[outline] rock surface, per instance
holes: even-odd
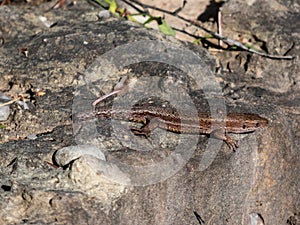
[[[256,40],[273,54],[284,54],[294,44],[288,54],[296,56],[294,60],[272,60],[237,51],[218,52],[213,56],[202,48],[167,37],[160,33],[146,29],[136,24],[111,17],[98,21],[99,9],[80,1],[75,5],[56,10],[46,11],[51,7],[49,3],[34,7],[21,7],[10,5],[0,7],[0,13],[5,20],[0,21],[1,40],[0,53],[0,91],[7,96],[25,95],[29,111],[17,104],[11,104],[11,114],[7,121],[1,122],[0,131],[1,144],[0,149],[0,224],[183,224],[201,224],[195,216],[196,211],[207,224],[246,224],[255,223],[300,225],[300,153],[300,123],[299,29],[296,24],[300,6],[289,1],[251,1],[252,5],[237,0],[225,3],[223,7],[225,29],[224,34],[236,39]],[[178,148],[193,138],[158,130],[151,135],[153,147],[150,151],[140,151],[136,146],[149,146],[148,140],[138,137],[139,142],[135,143],[136,137],[123,131],[114,132],[113,123],[107,120],[91,122],[91,126],[95,124],[96,135],[87,133],[87,144],[94,144],[97,139],[97,147],[105,154],[105,158],[94,157],[90,154],[70,158],[69,164],[58,167],[55,159],[62,148],[79,144],[85,137],[78,138],[78,131],[72,119],[72,109],[78,106],[75,100],[83,81],[102,63],[107,66],[104,72],[112,72],[104,76],[99,75],[100,89],[90,81],[91,95],[81,101],[90,103],[102,94],[110,92],[119,79],[125,75],[139,77],[139,93],[151,93],[154,87],[166,94],[175,86],[186,92],[198,109],[209,110],[213,97],[197,87],[195,80],[180,67],[154,61],[138,62],[116,71],[103,61],[103,54],[113,50],[120,53],[120,61],[134,53],[135,49],[122,52],[121,45],[135,46],[140,41],[163,41],[171,44],[170,48],[156,55],[164,57],[164,52],[172,54],[172,46],[193,52],[189,57],[199,56],[221,88],[228,111],[257,113],[269,119],[268,127],[253,133],[233,136],[239,140],[240,147],[234,153],[222,142],[201,135],[190,155],[185,154],[191,149]],[[148,174],[146,169],[132,174],[131,168],[147,168],[169,158],[173,166],[179,165],[173,172],[157,167],[158,174]],[[53,26],[49,28],[41,21],[40,16],[46,17]],[[183,106],[185,98],[173,93],[177,101]],[[158,88],[146,81],[158,77]],[[152,54],[150,46],[141,57]],[[208,152],[210,144],[218,150]],[[204,71],[199,71],[199,76],[207,76]],[[156,181],[151,184],[148,177]]]

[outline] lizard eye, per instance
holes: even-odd
[[[247,126],[244,124],[243,125],[243,129],[246,129]]]
[[[258,121],[255,125],[256,127],[260,127],[260,123]]]

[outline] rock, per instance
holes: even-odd
[[[4,106],[0,107],[0,121],[6,121],[8,118],[10,114],[10,110],[9,106]],[[9,98],[4,95],[1,95],[0,93],[0,104],[10,100],[10,98]]]
[[[0,108],[0,121],[5,121],[8,119],[10,112],[10,108],[8,106],[4,106]]]
[[[81,146],[75,145],[77,146],[69,146],[58,150],[55,154],[54,159],[56,163],[60,166],[65,166],[71,162],[72,161],[85,155],[89,155],[94,157],[95,158],[100,159],[106,161],[104,153],[98,148],[94,146],[90,145],[79,145]]]
[[[98,11],[84,2],[78,1],[74,8],[44,12],[52,6],[47,4],[29,8],[10,5],[0,8],[0,14],[6,19],[0,21],[3,40],[0,51],[0,68],[1,92],[8,96],[27,92],[31,106],[27,111],[18,106],[11,108],[12,119],[1,129],[0,162],[0,224],[47,224],[51,223],[74,224],[197,224],[196,212],[207,224],[246,224],[250,222],[270,224],[297,224],[300,212],[299,187],[299,148],[299,58],[292,61],[275,61],[238,51],[220,51],[213,56],[201,47],[179,41],[130,22],[111,17],[98,21]],[[135,86],[138,96],[119,95],[100,104],[114,104],[123,99],[129,104],[150,102],[168,106],[168,101],[181,109],[187,107],[190,99],[198,111],[227,111],[256,113],[269,119],[268,127],[250,134],[233,135],[239,142],[239,148],[233,153],[223,142],[200,135],[192,136],[156,130],[147,139],[130,133],[130,127],[138,125],[107,119],[96,119],[76,124],[73,113],[93,111],[91,103],[101,95],[109,93],[123,76],[137,77]],[[294,20],[297,13],[289,13],[286,9],[296,12],[295,3],[284,2],[268,8],[268,2],[258,1],[250,5],[241,1],[229,1],[224,4],[224,19],[231,24],[223,33],[237,34],[235,27],[247,34],[250,25],[264,45],[281,53],[294,41],[295,45],[288,54],[296,55],[299,51],[299,33]],[[39,18],[40,14],[56,25],[47,28]],[[129,48],[140,43],[150,43],[142,48]],[[21,48],[27,48],[28,54],[16,53]],[[36,134],[36,139],[27,139],[30,134]],[[44,95],[39,96],[37,90],[43,90]],[[226,65],[234,65],[229,71]],[[125,61],[128,65],[119,65]]]

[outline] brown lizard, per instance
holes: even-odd
[[[172,132],[179,133],[204,134],[211,134],[215,138],[223,140],[230,148],[234,150],[238,148],[237,141],[226,134],[229,133],[249,133],[261,128],[266,127],[268,123],[268,120],[256,114],[236,113],[229,113],[227,116],[214,118],[208,113],[201,113],[194,117],[181,116],[174,110],[160,106],[143,105],[141,106],[135,106],[130,109],[120,108],[113,108],[105,106],[96,109],[96,111],[92,113],[82,113],[75,116],[80,120],[85,120],[97,117],[100,118],[110,118],[120,120],[136,122],[144,125],[140,128],[133,128],[132,130],[134,134],[148,136],[153,129],[160,128],[165,129]]]

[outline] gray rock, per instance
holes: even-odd
[[[0,108],[0,121],[6,121],[8,118],[10,113],[10,109],[9,106],[4,106]]]
[[[4,106],[0,107],[0,121],[6,121],[8,118],[10,114],[10,110],[9,106]],[[10,100],[11,99],[6,96],[1,94],[0,95],[0,104],[6,102]]]
[[[56,153],[54,158],[56,163],[60,166],[64,166],[68,164],[72,161],[80,157],[85,155],[89,155],[94,157],[106,161],[104,153],[98,148],[96,146],[88,145],[77,145],[75,146],[70,146],[59,149]]]
[[[31,8],[11,6],[0,7],[0,13],[5,19],[0,21],[2,36],[5,40],[0,49],[0,70],[1,92],[10,97],[20,93],[29,93],[31,104],[36,106],[28,110],[12,107],[12,119],[0,133],[0,224],[47,224],[51,223],[72,224],[198,224],[194,212],[198,213],[205,222],[211,224],[248,224],[251,218],[259,225],[262,217],[265,224],[298,224],[300,211],[299,188],[300,184],[299,133],[299,57],[292,61],[275,61],[237,51],[217,52],[215,58],[201,47],[179,41],[129,22],[111,18],[98,21],[98,11],[84,2],[79,1],[76,9],[47,11],[47,18],[57,24],[48,29],[39,19],[39,15],[44,14],[49,4]],[[150,96],[155,88],[160,90],[161,98],[172,95],[181,106],[186,106],[184,92],[191,98],[199,111],[217,110],[208,103],[214,103],[216,94],[215,85],[205,86],[205,91],[197,87],[197,82],[207,76],[217,81],[229,111],[257,113],[269,119],[269,127],[250,134],[234,135],[240,146],[235,153],[220,141],[213,140],[201,135],[197,137],[197,144],[184,148],[190,137],[160,130],[153,132],[148,139],[130,134],[129,129],[133,124],[102,119],[79,123],[72,118],[73,110],[92,111],[91,102],[101,95],[109,93],[122,77],[127,75],[138,77],[138,89],[140,96]],[[265,0],[246,7],[242,1],[229,1],[224,4],[224,19],[230,23],[227,29],[232,28],[248,33],[250,26],[269,51],[276,49],[281,54],[289,43],[296,42],[289,54],[297,55],[299,51],[299,31],[295,27],[296,7],[290,3],[280,2],[286,7],[269,7]],[[125,48],[139,41],[159,41],[175,44],[180,49],[192,51],[189,56],[181,57],[180,51],[174,51],[178,64],[173,65],[154,61],[174,52],[172,48],[166,49],[145,62],[132,63],[125,68],[116,68],[103,59],[103,54],[109,55],[113,51],[120,61],[126,59],[135,60],[142,56],[149,56],[152,49],[145,47],[144,51],[136,57],[129,58],[136,49]],[[197,55],[206,66],[203,70],[196,71],[199,77],[195,79],[182,68],[175,67]],[[97,144],[103,150],[87,152],[68,147],[79,145],[84,140],[86,145]],[[166,105],[165,99],[150,97],[146,100]],[[95,80],[87,86],[81,86],[89,74]],[[171,171],[162,166],[168,163],[179,166]],[[24,46],[28,51],[27,56],[15,51]],[[122,99],[122,94],[113,100],[108,98],[106,103],[110,104]],[[42,96],[34,95],[37,89],[44,89],[46,94]],[[137,182],[148,184],[149,179],[156,180],[151,185],[137,186]],[[37,140],[25,139],[31,134],[37,134]],[[150,150],[137,149],[147,145],[154,147]],[[157,78],[159,82],[145,82],[149,79]],[[72,101],[83,93],[81,101]],[[172,92],[174,86],[182,91]],[[128,103],[135,103],[131,97]],[[230,35],[237,32],[229,30]]]

